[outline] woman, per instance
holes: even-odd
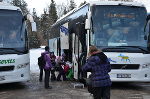
[[[94,46],[90,46],[88,56],[89,54],[89,57],[87,61],[83,67],[82,68],[83,71],[85,72],[90,71],[91,73],[91,79],[93,91],[92,94],[93,92],[94,99],[110,99],[110,92],[111,82],[109,74],[108,74],[111,70],[111,66],[106,55],[100,50],[99,50]]]

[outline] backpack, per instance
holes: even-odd
[[[45,66],[46,62],[44,58],[44,55],[41,55],[38,59],[38,65],[41,67]]]

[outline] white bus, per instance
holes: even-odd
[[[66,15],[61,18],[54,24],[50,30],[50,41],[54,41],[54,44],[50,43],[51,45],[55,45],[54,48],[57,55],[61,55],[62,50],[67,56],[68,61],[72,62],[73,66],[74,74],[74,78],[77,79],[87,76],[87,74],[81,72],[81,67],[85,62],[87,53],[89,49],[89,45],[94,45],[103,50],[103,51],[108,57],[112,67],[110,74],[111,80],[115,82],[150,82],[150,30],[149,23],[147,17],[147,11],[143,4],[135,2],[108,1],[97,1],[91,2],[86,4],[81,7],[70,12]]]
[[[15,6],[1,2],[0,3],[0,84],[5,83],[17,82],[26,81],[30,80],[30,65],[29,52],[28,41],[28,37],[26,25],[26,20],[29,19],[32,24],[32,28],[33,30],[36,29],[35,24],[31,15],[23,16],[21,9]]]

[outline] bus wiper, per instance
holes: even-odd
[[[131,48],[137,48],[146,53],[148,53],[150,52],[144,49],[139,46],[116,46],[118,47]]]
[[[101,48],[104,49],[126,49],[124,48],[113,47],[109,47],[107,48]]]
[[[107,48],[103,47],[105,48],[100,48],[104,51],[113,50],[123,50],[127,48],[125,48],[113,47],[105,47]]]
[[[14,48],[0,48],[0,50],[13,50],[20,53],[23,53],[23,51],[18,50]]]

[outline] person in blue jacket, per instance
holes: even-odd
[[[112,82],[111,81],[109,74],[108,74],[111,70],[111,66],[109,61],[108,60],[107,56],[100,50],[99,50],[94,46],[90,46],[89,51],[89,57],[86,63],[85,64],[84,66],[83,64],[82,71],[85,72],[90,71],[91,73],[91,82],[93,90],[93,95],[94,99],[110,99],[110,91]]]

